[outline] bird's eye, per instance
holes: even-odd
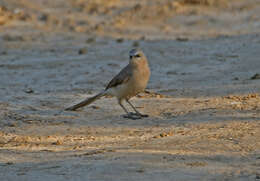
[[[137,58],[142,56],[139,55],[141,54],[138,54],[134,56]]]
[[[132,55],[129,56],[131,60],[133,57]]]

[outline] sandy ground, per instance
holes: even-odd
[[[258,0],[203,0],[181,0],[177,1],[163,0],[135,0],[99,0],[95,1],[81,0],[0,0],[0,181],[6,181],[85,180],[144,180],[174,180],[178,181],[195,180],[260,180],[260,18],[260,4]],[[136,97],[131,101],[143,112],[151,116],[140,120],[129,120],[122,117],[123,112],[114,98],[103,98],[91,105],[75,112],[63,111],[64,108],[102,90],[108,82],[128,62],[128,51],[133,47],[141,47],[148,57],[152,73],[147,92]]]

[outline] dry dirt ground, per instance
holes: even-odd
[[[95,0],[0,0],[0,181],[38,181],[53,180],[57,181],[70,180],[76,181],[109,180],[169,180],[173,181],[200,180],[260,180],[260,17],[260,2],[256,0],[141,0]],[[103,98],[91,105],[75,112],[63,111],[64,108],[102,90],[106,84],[128,62],[128,51],[133,47],[141,47],[148,57],[152,73],[146,93],[139,95],[131,101],[143,112],[151,116],[140,120],[129,120],[122,117],[123,112],[114,98]]]

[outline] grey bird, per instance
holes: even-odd
[[[144,91],[146,87],[150,77],[150,71],[147,59],[145,55],[142,50],[136,49],[132,49],[129,53],[129,64],[118,73],[108,84],[105,89],[96,95],[92,97],[88,98],[77,104],[67,108],[65,110],[73,111],[81,107],[86,106],[90,104],[96,100],[106,95],[113,96],[117,98],[119,104],[126,113],[125,118],[134,119],[139,119],[143,117],[148,117],[148,115],[142,114],[133,106],[129,100],[131,98]],[[130,112],[126,109],[122,103],[124,99],[133,109],[135,113]]]

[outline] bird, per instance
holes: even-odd
[[[144,91],[149,81],[150,77],[150,70],[147,58],[144,53],[141,49],[132,49],[129,53],[129,63],[108,83],[104,90],[92,97],[86,99],[82,101],[75,105],[69,107],[64,110],[69,111],[74,111],[81,107],[86,106],[101,98],[101,97],[109,95],[117,98],[118,103],[124,111],[127,114],[122,117],[132,119],[140,119],[144,117],[148,117],[148,115],[140,113],[130,101],[131,98]],[[122,103],[123,101],[127,102],[132,108],[135,112],[129,112]]]

